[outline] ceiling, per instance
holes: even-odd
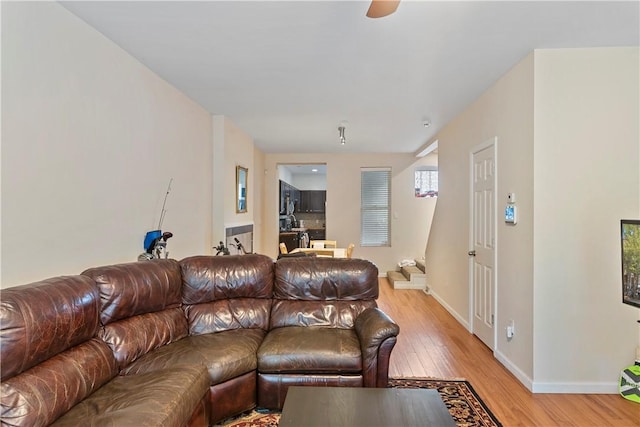
[[[63,6],[84,20],[210,112],[226,116],[254,138],[255,146],[268,153],[415,152],[431,141],[436,133],[533,49],[640,45],[640,2],[546,1],[522,2],[449,1],[443,2],[403,0],[395,14],[379,19],[365,18],[369,1],[166,1],[62,2]],[[346,121],[346,145],[338,142],[338,126]]]
[[[326,164],[279,164],[278,167],[285,169],[292,175],[326,175]]]

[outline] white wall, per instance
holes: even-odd
[[[290,183],[300,190],[326,190],[326,174],[293,174]]]
[[[534,328],[535,390],[543,392],[566,391],[585,391],[616,392],[615,383],[621,369],[633,363],[637,342],[639,309],[622,305],[619,221],[623,218],[640,218],[640,119],[639,48],[543,50],[535,52],[535,131],[534,153],[535,173]]]
[[[225,213],[224,217],[225,223],[225,227],[230,227],[242,225],[253,224],[254,214],[256,207],[253,198],[256,192],[255,182],[256,176],[260,177],[254,166],[253,158],[254,152],[254,145],[251,136],[238,127],[229,119],[225,117],[224,136],[224,155],[225,161],[224,165],[225,173],[224,181],[226,182],[224,200]],[[241,166],[248,169],[247,208],[247,213],[236,213],[236,166]]]
[[[288,169],[284,168],[278,168],[277,173],[278,175],[278,179],[286,182],[290,184],[293,179],[291,172]]]
[[[2,260],[1,283],[3,288],[62,274],[77,274],[89,267],[111,263],[134,261],[141,252],[146,231],[156,229],[169,178],[174,178],[163,229],[175,233],[168,246],[171,256],[177,258],[209,251],[211,244],[212,188],[211,165],[211,116],[203,109],[142,65],[109,40],[54,2],[2,2]]]
[[[638,310],[621,304],[619,219],[640,217],[639,61],[637,48],[609,49],[541,50],[527,56],[439,133],[440,192],[427,250],[428,281],[432,291],[463,324],[469,325],[468,249],[469,235],[469,154],[473,147],[497,136],[497,175],[498,213],[505,206],[507,192],[516,192],[519,212],[519,223],[509,227],[499,220],[497,232],[497,334],[496,357],[530,389],[537,392],[598,392],[615,393],[619,370],[632,363],[638,340]],[[506,340],[504,329],[510,319],[515,321],[517,335],[510,341]]]
[[[277,256],[278,248],[278,214],[279,192],[278,181],[279,177],[277,164],[327,163],[326,187],[327,193],[326,215],[327,238],[337,240],[339,245],[345,247],[351,242],[355,243],[354,257],[372,260],[378,266],[380,273],[384,275],[389,270],[394,270],[398,260],[409,258],[421,258],[425,249],[436,198],[414,198],[414,168],[419,165],[437,165],[437,157],[433,155],[418,160],[412,154],[266,154],[265,155],[265,181],[263,207],[263,245],[264,253],[271,256]],[[360,247],[360,167],[392,166],[392,243],[390,247]]]
[[[264,154],[256,148],[253,142],[253,138],[241,129],[229,118],[221,115],[217,115],[212,117],[213,123],[212,143],[213,147],[213,197],[212,240],[215,247],[220,241],[226,241],[224,229],[237,226],[253,224],[254,228],[253,252],[262,252],[262,202],[264,167]],[[247,212],[241,213],[236,213],[236,166],[241,166],[248,169]],[[218,186],[214,183],[224,183]]]
[[[264,231],[263,216],[265,183],[266,177],[265,158],[265,154],[254,145],[253,150],[253,163],[255,172],[250,179],[251,184],[254,189],[248,197],[253,204],[254,226],[254,253],[266,253],[266,248],[263,235]]]
[[[439,177],[440,183],[439,199],[434,216],[426,257],[429,285],[433,294],[466,326],[470,327],[469,298],[469,278],[470,190],[470,154],[475,147],[493,138],[497,138],[497,182],[496,195],[498,204],[497,249],[497,290],[498,310],[496,314],[497,350],[501,358],[526,380],[533,377],[533,325],[532,321],[533,299],[532,283],[533,231],[532,207],[533,191],[533,55],[529,55],[518,64],[438,134]],[[501,218],[508,191],[516,193],[520,220],[516,226],[506,225]],[[514,320],[518,335],[508,343],[503,331],[509,320]]]
[[[228,185],[235,185],[235,174],[232,180],[223,185],[216,185],[216,184],[225,182],[225,177],[227,173],[225,154],[225,131],[226,117],[222,115],[213,115],[212,118],[212,183],[212,233],[211,240],[213,246],[217,246],[220,242],[226,242],[225,227],[225,203]]]

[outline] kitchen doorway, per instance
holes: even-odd
[[[279,243],[284,243],[288,252],[298,247],[309,247],[309,240],[324,240],[326,236],[326,217],[327,169],[326,164],[319,163],[315,164],[278,164],[279,194],[278,212],[279,224]]]

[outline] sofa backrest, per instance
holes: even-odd
[[[219,256],[197,256],[186,258],[180,261],[183,281],[182,298],[191,336],[242,328],[257,328],[268,330],[274,278],[274,261],[265,255],[249,254],[247,255]]]
[[[1,375],[0,396],[1,406],[0,421],[1,425],[32,426],[49,424],[116,375],[117,371],[115,360],[108,346],[96,337],[99,326],[99,295],[94,283],[90,278],[82,276],[68,276],[51,278],[27,285],[3,289],[0,295],[0,331]]]
[[[121,370],[145,354],[156,348],[179,340],[187,335],[187,322],[181,307],[181,277],[178,261],[170,259],[161,259],[92,268],[82,273],[95,281],[100,295],[100,320],[103,326],[99,335],[111,348]]]
[[[274,301],[272,306],[270,328],[290,326],[319,326],[349,329],[353,328],[356,317],[367,308],[377,306],[376,301],[378,294],[378,268],[368,260],[315,257],[305,257],[303,258],[283,258],[277,261],[275,268]]]

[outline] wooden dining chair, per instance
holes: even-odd
[[[288,250],[285,243],[283,242],[279,244],[280,253],[283,254],[288,254]]]
[[[315,256],[322,257],[334,257],[334,251],[332,250],[319,249],[315,249],[311,252],[317,255]]]
[[[337,246],[337,241],[335,240],[311,240],[310,243],[310,248],[313,248],[317,246],[320,246],[324,248],[336,248]]]
[[[346,251],[346,258],[352,258],[352,256],[355,245],[354,243],[350,243],[347,248]]]

